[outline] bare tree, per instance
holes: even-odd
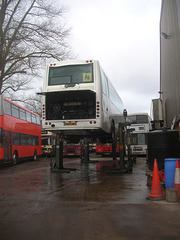
[[[22,105],[32,111],[40,115],[41,117],[42,115],[42,96],[39,94],[34,93],[30,93],[26,95],[18,94],[19,95],[15,94],[9,93],[11,94],[8,94],[9,99],[11,99],[13,101],[17,102],[21,105]],[[41,91],[42,93],[42,89],[37,90],[36,88],[36,91],[40,93]]]
[[[67,38],[71,30],[65,26],[63,15],[67,8],[58,5],[57,1],[45,0],[1,0],[0,7],[0,93],[6,93],[10,94],[17,91],[30,89],[30,84],[34,78],[38,76],[38,72],[44,63],[45,58],[51,59],[62,60],[70,57],[71,51],[67,43]]]
[[[41,95],[30,95],[29,97],[28,95],[27,101],[24,102],[25,107],[34,112],[40,115],[41,116],[42,116],[42,112],[41,99]]]

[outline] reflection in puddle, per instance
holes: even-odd
[[[24,171],[21,167],[21,171],[13,172],[13,174],[4,175],[0,176],[0,198],[17,198],[42,199],[46,199],[47,201],[55,199],[59,201],[76,202],[100,202],[117,201],[130,199],[134,201],[140,199],[142,195],[148,195],[142,191],[147,190],[146,188],[145,163],[143,168],[141,164],[132,174],[108,174],[102,170],[113,169],[119,169],[120,167],[118,161],[111,161],[107,160],[105,161],[100,161],[95,164],[82,164],[78,161],[72,162],[70,167],[76,166],[77,170],[69,173],[51,173],[49,166],[42,167],[36,170],[28,171]]]

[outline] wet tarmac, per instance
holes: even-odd
[[[28,162],[12,167],[0,166],[0,239],[5,240],[78,240],[115,240],[148,239],[167,240],[180,239],[180,203],[169,203],[165,201],[154,201],[146,200],[146,196],[149,196],[151,190],[146,185],[147,181],[146,174],[146,163],[145,159],[138,159],[132,173],[128,174],[114,174],[101,170],[101,164],[111,168],[111,163],[108,158],[103,159],[94,156],[93,160],[99,160],[99,163],[81,164],[80,159],[74,158],[64,159],[64,167],[78,169],[69,173],[51,173],[50,168],[50,159],[41,159],[35,162]]]

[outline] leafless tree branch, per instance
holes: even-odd
[[[63,16],[67,9],[63,6],[59,6],[59,1],[51,0],[1,0],[0,7],[0,93],[6,93],[10,95],[14,92],[21,91],[29,88],[28,84],[30,84],[34,76],[38,76],[39,69],[44,67],[44,59],[50,59],[63,60],[71,57],[72,52],[67,40],[71,29],[66,27]]]

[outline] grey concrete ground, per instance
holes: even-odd
[[[150,190],[146,185],[146,164],[144,159],[139,159],[134,167],[132,174],[108,174],[102,171],[96,171],[96,164],[81,164],[79,159],[70,158],[64,160],[64,167],[76,167],[77,171],[62,174],[50,172],[49,159],[42,159],[35,162],[28,162],[12,167],[0,167],[0,239],[3,240],[95,240],[131,240],[136,239],[171,240],[180,239],[180,203],[169,203],[165,201],[152,201],[146,200],[146,196],[149,196]]]

